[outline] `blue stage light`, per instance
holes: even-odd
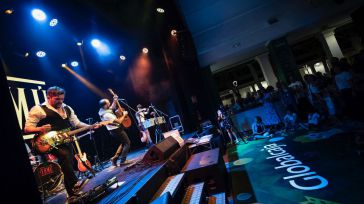
[[[101,56],[106,56],[111,54],[111,51],[109,47],[106,43],[103,42],[98,39],[94,39],[91,41],[91,45],[96,49],[97,53]]]
[[[52,28],[53,27],[57,25],[58,24],[58,20],[56,19],[52,19],[49,24]]]
[[[39,9],[33,9],[31,13],[34,19],[36,19],[38,21],[42,21],[46,20],[47,16],[46,16],[45,12]]]
[[[42,58],[46,56],[46,52],[42,51],[37,51],[36,53],[37,57]]]
[[[72,61],[71,64],[72,67],[76,67],[80,64],[76,61]]]
[[[100,47],[101,43],[100,40],[96,39],[94,39],[91,41],[91,45],[96,48]]]

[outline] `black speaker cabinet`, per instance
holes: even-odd
[[[147,152],[143,158],[144,163],[145,162],[149,162],[162,161],[166,159],[171,155],[180,147],[178,142],[172,137],[168,137],[159,143],[152,146]]]
[[[188,185],[195,184],[200,182],[204,182],[207,186],[206,190],[209,195],[221,192],[225,192],[227,188],[227,171],[224,162],[220,153],[219,148],[217,148],[210,150],[206,151],[196,154],[192,155],[186,163],[181,172],[185,173],[186,179]]]

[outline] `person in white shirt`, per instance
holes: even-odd
[[[144,107],[140,104],[138,104],[137,107],[137,111],[135,114],[135,116],[138,122],[138,127],[141,134],[141,140],[144,144],[145,142],[147,143],[147,147],[151,146],[153,143],[152,139],[151,139],[149,130],[146,128],[145,128],[143,123],[144,123],[146,119],[146,115],[149,113],[147,108],[142,108]]]
[[[128,112],[124,111],[122,116],[118,118],[114,112],[116,108],[116,104],[119,97],[115,95],[113,99],[113,103],[111,105],[109,100],[107,99],[101,99],[99,102],[100,108],[98,113],[102,121],[107,121],[111,123],[107,125],[106,126],[107,129],[113,137],[118,140],[120,144],[119,145],[117,150],[114,155],[110,160],[113,166],[117,166],[117,161],[121,156],[119,165],[121,166],[122,165],[127,163],[125,163],[130,147],[130,141],[128,136],[124,129],[122,123],[125,118],[128,114]]]
[[[73,127],[79,128],[89,126],[89,125],[80,121],[72,108],[64,103],[63,102],[65,98],[65,90],[59,87],[55,86],[49,88],[47,91],[47,101],[40,105],[37,105],[31,108],[25,123],[24,132],[29,134],[34,133],[44,134],[50,131],[58,131],[72,128]],[[77,192],[86,184],[88,180],[79,181],[74,172],[73,165],[73,153],[70,144],[62,144],[56,147],[58,148],[53,148],[50,153],[57,157],[62,170],[64,174],[65,187],[69,197],[80,195]],[[101,126],[97,124],[92,128],[96,129]]]

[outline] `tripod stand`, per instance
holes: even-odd
[[[104,168],[103,164],[100,160],[99,154],[97,148],[95,139],[93,133],[93,131],[91,131],[90,130],[89,135],[90,140],[92,140],[93,145],[96,155],[94,157],[94,170],[97,172],[99,172],[103,170]],[[93,122],[93,118],[87,118],[86,120],[90,126]]]

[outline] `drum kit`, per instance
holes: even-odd
[[[63,184],[63,180],[64,178],[63,173],[60,166],[57,162],[57,158],[53,155],[51,154],[45,154],[43,157],[39,155],[35,156],[31,156],[29,157],[30,161],[38,188],[38,190],[42,193],[44,197],[46,197],[54,193],[56,193],[62,190],[64,185]]]

